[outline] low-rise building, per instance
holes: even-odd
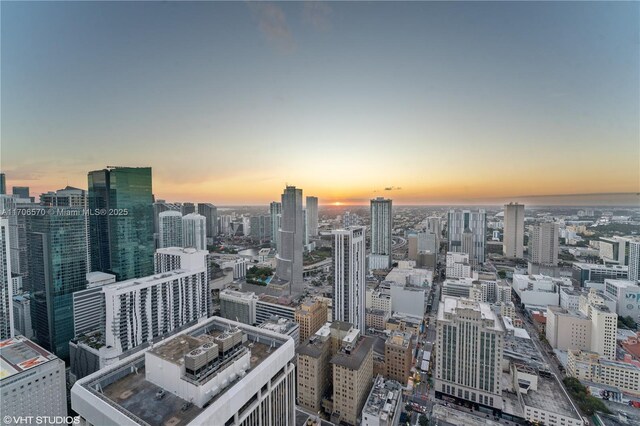
[[[608,360],[593,352],[577,350],[568,350],[568,355],[567,374],[582,381],[587,381],[616,387],[625,392],[631,393],[635,395],[640,395],[640,367],[632,363]]]
[[[559,306],[560,302],[560,289],[564,287],[572,288],[572,284],[570,278],[558,278],[542,275],[529,275],[513,274],[513,290],[522,305],[529,306],[536,306],[540,307],[553,306]]]
[[[386,311],[377,309],[366,309],[365,313],[366,323],[366,328],[372,328],[378,330],[384,330],[386,323],[390,317],[390,313]]]
[[[585,287],[585,282],[604,283],[604,279],[627,279],[628,277],[629,267],[621,265],[606,265],[590,263],[574,263],[572,266],[572,279],[581,287]]]

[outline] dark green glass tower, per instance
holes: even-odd
[[[153,262],[154,247],[153,228],[152,172],[150,167],[131,168],[127,167],[116,167],[89,172],[88,177],[89,229],[91,270],[115,274],[118,281],[150,275],[154,273]]]

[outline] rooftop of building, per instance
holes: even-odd
[[[164,397],[160,401],[155,398],[156,393],[164,388],[146,380],[145,356],[148,352],[170,362],[177,364],[183,363],[186,354],[230,330],[239,329],[248,339],[242,343],[242,350],[250,351],[250,360],[249,373],[259,365],[278,352],[279,348],[290,338],[214,316],[205,322],[189,328],[182,333],[163,342],[150,349],[131,356],[117,364],[97,372],[77,382],[76,386],[81,386],[134,419],[151,424],[188,424],[224,393],[224,391],[215,396],[202,409],[194,404],[189,406],[186,401],[167,389]],[[236,385],[243,377],[239,376],[227,386],[227,391]],[[201,384],[210,379],[206,379],[202,379]],[[228,368],[225,364],[221,369]]]
[[[558,316],[566,316],[577,317],[583,319],[589,319],[583,313],[577,310],[568,310],[559,306],[554,306],[550,305],[546,308],[555,315]]]
[[[480,314],[480,318],[483,320],[493,320],[493,326],[488,328],[494,329],[497,331],[505,331],[501,321],[499,321],[497,315],[492,310],[489,304],[472,300],[467,298],[461,298],[450,296],[445,296],[442,300],[439,305],[437,316],[437,321],[445,321],[445,315],[450,315],[455,316],[459,315],[459,310],[473,310]]]
[[[537,390],[521,394],[524,404],[527,406],[554,413],[570,418],[581,419],[581,417],[573,405],[555,376],[553,375],[541,372],[538,376]]]
[[[317,358],[321,357],[323,353],[328,350],[330,345],[330,341],[328,338],[317,335],[313,335],[305,342],[300,344],[296,350],[296,353],[303,356],[308,356],[312,358]]]
[[[640,289],[640,284],[637,282],[631,280],[621,279],[605,279],[605,283],[607,283],[619,288],[625,288],[634,287]]]
[[[578,350],[569,350],[568,352],[574,356],[575,356],[578,361],[583,362],[593,362],[605,366],[619,368],[636,371],[640,373],[640,366],[632,363],[628,362],[609,360],[600,356],[598,353],[588,351]]]
[[[372,388],[369,394],[362,412],[381,418],[381,420],[388,420],[393,418],[396,409],[398,405],[398,401],[401,397],[402,393],[402,385],[396,381],[392,380],[386,380],[379,374],[375,380]]]
[[[38,366],[59,358],[25,337],[20,335],[0,341],[0,380],[16,375]]]
[[[342,331],[350,331],[353,327],[352,323],[341,321],[337,321],[337,320],[330,323],[330,328],[335,330]]]
[[[374,343],[374,339],[367,336],[360,336],[353,346],[351,345],[344,346],[339,352],[332,357],[331,362],[332,364],[344,367],[352,370],[356,370],[360,368],[367,356],[372,350]]]
[[[386,340],[385,344],[389,345],[398,346],[403,348],[407,348],[410,346],[413,334],[409,332],[393,331]]]
[[[166,272],[156,274],[140,278],[135,278],[123,281],[107,284],[103,287],[104,289],[115,290],[120,290],[142,285],[152,285],[161,282],[193,275],[195,270],[177,269]]]
[[[294,330],[295,328],[299,328],[299,324],[295,321],[290,319],[277,316],[273,316],[258,326],[260,328],[272,331],[277,333],[284,334],[288,334]]]
[[[573,268],[578,269],[595,269],[608,270],[627,271],[629,266],[617,265],[607,265],[591,263],[585,263],[577,262],[573,264]]]
[[[369,308],[365,308],[367,309],[365,310],[367,314],[375,315],[379,315],[384,316],[388,314],[388,312],[384,310],[380,309]]]
[[[258,297],[259,301],[262,302],[280,305],[283,306],[292,307],[296,305],[294,299],[288,296],[283,296],[277,297],[272,295],[264,294],[259,294]]]

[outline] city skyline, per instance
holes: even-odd
[[[4,2],[2,8],[2,171],[7,174],[7,186],[30,186],[33,196],[69,185],[87,189],[87,173],[109,164],[154,167],[154,193],[158,199],[234,205],[265,205],[275,200],[284,184],[295,185],[318,197],[320,204],[364,205],[377,196],[392,198],[397,205],[441,204],[499,204],[515,200],[528,204],[583,204],[586,197],[565,199],[564,194],[590,194],[588,204],[637,205],[640,190],[639,105],[638,3],[394,3],[18,3]],[[596,160],[597,174],[585,166]]]

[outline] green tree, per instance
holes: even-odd
[[[429,424],[429,422],[427,418],[424,414],[421,414],[419,417],[418,421],[420,426],[428,426]]]
[[[501,279],[505,279],[506,277],[506,271],[502,270],[498,271],[498,277]]]

